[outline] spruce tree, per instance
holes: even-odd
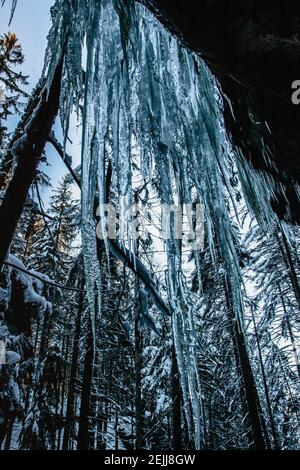
[[[9,32],[1,36],[0,37],[0,148],[3,148],[3,145],[7,136],[7,129],[5,126],[5,122],[8,116],[12,114],[12,113],[19,114],[21,106],[21,98],[27,96],[23,89],[24,86],[28,84],[27,77],[22,74],[22,72],[14,70],[24,63],[24,57],[21,46],[18,42],[18,39],[14,33]]]

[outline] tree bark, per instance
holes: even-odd
[[[51,321],[51,320],[52,313],[49,308],[47,308],[44,314],[43,325],[41,334],[40,345],[39,354],[41,358],[45,358],[47,350],[48,346]]]
[[[140,289],[138,277],[136,275],[135,286],[136,305],[135,308],[135,350],[134,354],[135,374],[135,422],[136,444],[136,450],[143,448],[143,408],[142,403],[141,382],[142,376],[141,372],[142,370],[142,336],[139,325],[140,319]]]
[[[9,451],[11,447],[11,443],[12,439],[13,429],[15,421],[15,416],[14,416],[11,418],[10,419],[7,432],[4,446],[4,450]]]
[[[49,90],[45,89],[44,90],[39,104],[25,128],[24,134],[16,142],[13,147],[13,153],[17,161],[16,167],[11,181],[8,187],[0,209],[0,220],[6,223],[2,223],[0,234],[0,270],[1,270],[9,249],[31,185],[34,179],[38,163],[47,141],[50,132],[59,109],[59,101],[61,89],[61,81],[63,65],[63,57],[57,66],[52,83]]]
[[[259,359],[264,387],[267,405],[269,413],[270,423],[272,431],[274,443],[274,448],[279,451],[280,447],[280,443],[277,432],[271,403],[271,399],[268,385],[267,380],[263,359],[261,346],[254,312],[251,304],[251,310],[254,327],[254,329],[256,340]]]
[[[224,286],[225,286],[226,300],[228,307],[228,311],[233,332],[235,346],[237,350],[238,371],[242,376],[247,406],[248,409],[254,448],[258,450],[264,450],[270,447],[263,417],[258,393],[253,372],[248,353],[245,335],[239,319],[234,316],[226,281],[225,279]]]
[[[73,342],[73,346],[71,367],[69,384],[66,413],[65,426],[63,440],[62,450],[69,450],[69,444],[73,421],[75,402],[76,393],[75,388],[76,377],[78,365],[79,351],[79,346],[81,326],[81,317],[83,309],[84,296],[82,292],[79,298],[78,311],[76,321],[75,332]],[[82,283],[82,288],[84,287],[84,283]]]
[[[176,451],[181,450],[182,446],[181,423],[181,407],[180,388],[179,373],[177,363],[175,347],[173,344],[172,349],[172,369],[171,378],[172,382],[171,385],[172,407],[172,449]]]
[[[255,449],[262,450],[270,447],[267,442],[267,435],[265,432],[261,407],[254,377],[247,350],[245,338],[237,321],[234,320],[234,325],[233,325],[237,341],[240,362],[248,408],[251,427]]]
[[[92,383],[94,364],[94,341],[92,327],[92,319],[90,315],[89,316],[87,328],[87,341],[84,365],[84,369],[82,386],[81,401],[79,424],[78,443],[78,450],[88,450],[90,441],[89,430],[91,397]]]

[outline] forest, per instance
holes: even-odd
[[[11,10],[11,25],[1,25],[0,38],[0,449],[62,451],[93,450],[127,451],[254,450],[300,450],[300,229],[287,209],[283,215],[275,211],[272,201],[278,197],[278,184],[271,175],[281,173],[272,163],[272,147],[267,143],[272,131],[266,121],[258,142],[260,157],[272,168],[272,172],[258,171],[233,139],[224,119],[225,106],[235,121],[235,110],[207,61],[170,30],[144,2],[133,0],[53,0],[43,71],[35,87],[28,92],[28,78],[22,70],[27,59],[14,28],[14,16],[23,0],[2,0],[0,8]],[[70,129],[76,127],[79,136],[80,164],[74,159],[75,145]],[[50,169],[49,148],[64,171]],[[293,181],[293,192],[300,198],[299,184]]]

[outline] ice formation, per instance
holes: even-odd
[[[172,205],[176,200],[184,204],[201,203],[205,208],[207,238],[213,259],[222,259],[233,313],[241,331],[243,331],[243,305],[240,270],[233,227],[230,218],[230,208],[235,204],[230,183],[231,171],[234,159],[246,195],[250,204],[263,220],[268,220],[270,210],[264,182],[258,178],[255,185],[249,178],[249,170],[240,155],[234,156],[224,125],[222,93],[216,80],[200,56],[188,50],[158,22],[145,6],[132,0],[56,0],[52,10],[53,27],[50,32],[44,74],[50,84],[60,58],[64,54],[65,60],[61,101],[61,120],[67,139],[68,125],[72,110],[83,111],[82,170],[82,231],[88,293],[92,318],[94,323],[97,297],[101,307],[101,272],[98,259],[95,214],[95,200],[105,203],[105,175],[109,158],[111,162],[119,194],[130,205],[133,195],[133,145],[138,148],[142,176],[145,182],[155,178],[157,181],[160,203]],[[196,448],[201,448],[201,385],[197,370],[196,346],[193,337],[193,308],[182,277],[180,244],[173,238],[167,242],[169,294],[173,316],[173,331],[187,425]]]

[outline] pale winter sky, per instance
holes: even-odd
[[[29,85],[26,91],[30,91],[36,84],[40,78],[43,66],[44,55],[47,43],[47,35],[51,26],[50,9],[55,0],[18,0],[16,11],[11,25],[9,27],[11,0],[7,0],[3,8],[0,7],[0,34],[6,33],[10,31],[16,34],[22,46],[23,52],[25,56],[25,61],[21,68],[23,73],[28,76]],[[52,166],[46,171],[52,179],[54,187],[60,178],[67,173],[65,166],[49,144],[46,149],[48,161]],[[72,148],[67,150],[73,155],[73,166],[77,166],[80,161],[80,131],[74,123],[71,129],[71,136],[73,143]],[[19,119],[14,117],[9,122],[9,127],[13,129]],[[55,130],[57,137],[61,139],[61,133],[58,125],[56,125]],[[46,202],[49,192],[44,190],[44,198]],[[76,197],[78,197],[78,191],[76,191]]]

